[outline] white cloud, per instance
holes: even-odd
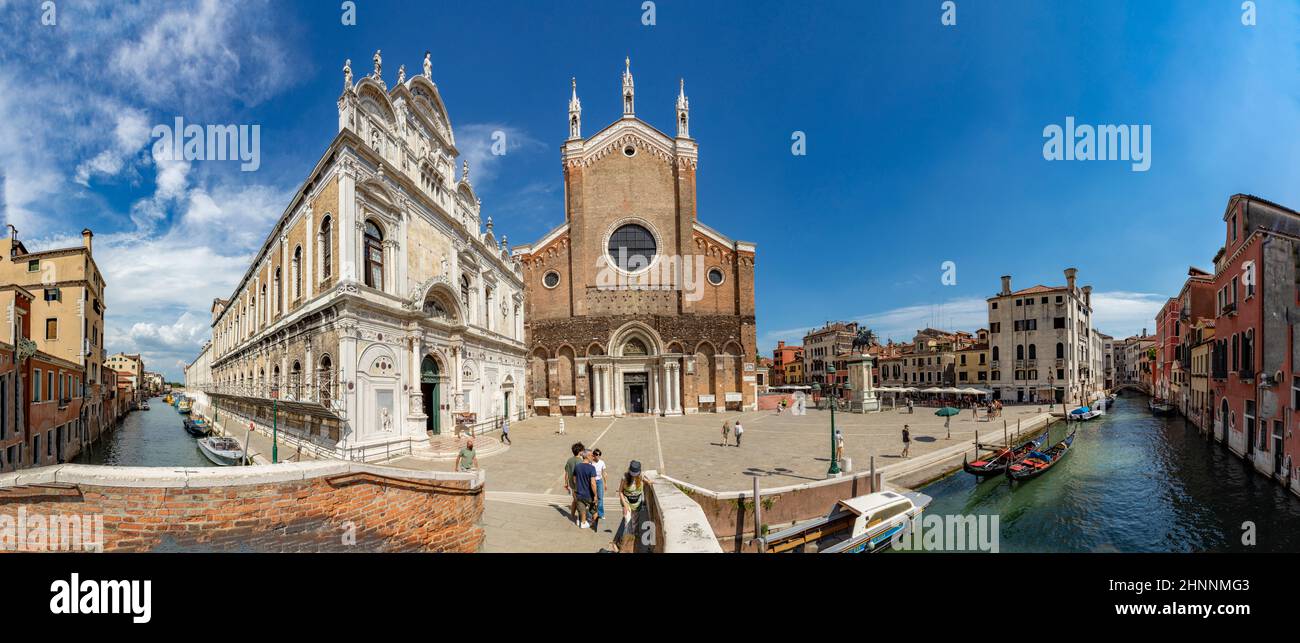
[[[484,123],[482,124],[467,124],[456,127],[457,146],[461,154],[461,159],[468,162],[470,166],[470,179],[477,189],[492,182],[502,169],[502,165],[512,154],[520,154],[547,149],[544,144],[520,129],[499,123]],[[504,142],[504,154],[493,154],[493,147],[499,139]]]
[[[1122,338],[1138,334],[1145,328],[1154,332],[1156,314],[1169,298],[1165,295],[1119,291],[1094,292],[1091,297],[1094,312],[1093,317],[1094,326],[1102,332],[1117,338]]]

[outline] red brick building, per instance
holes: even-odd
[[[0,334],[0,468],[0,472],[68,462],[90,441],[82,411],[85,390],[82,366],[35,350],[35,343],[30,340],[32,294],[23,288],[11,285],[0,288],[0,308],[14,311],[12,324]]]
[[[1165,303],[1155,317],[1156,333],[1155,358],[1153,366],[1153,396],[1170,401],[1176,392],[1176,387],[1172,382],[1172,368],[1175,361],[1180,332],[1179,321],[1180,304],[1177,298],[1170,298]]]
[[[1295,470],[1298,439],[1290,437],[1300,409],[1300,377],[1295,376],[1296,323],[1300,323],[1300,292],[1297,288],[1297,263],[1300,259],[1300,213],[1256,197],[1240,194],[1232,196],[1224,213],[1225,243],[1215,257],[1215,332],[1210,371],[1211,406],[1215,414],[1213,425],[1215,436],[1253,464],[1255,468],[1300,492],[1300,471]]]

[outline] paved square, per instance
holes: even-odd
[[[630,460],[640,460],[642,466],[715,491],[751,490],[754,476],[765,489],[824,479],[830,462],[830,411],[811,410],[801,417],[767,411],[717,414],[708,413],[677,417],[565,418],[566,435],[558,435],[559,418],[535,417],[512,425],[510,449],[479,459],[479,465],[487,471],[488,490],[563,495],[562,469],[574,441],[602,451],[613,478],[625,470]],[[1044,405],[1006,406],[1000,419],[973,421],[969,408],[951,420],[952,440],[948,440],[943,418],[934,415],[934,408],[917,407],[913,415],[901,410],[864,414],[836,412],[835,420],[845,439],[844,457],[851,460],[854,471],[864,471],[874,455],[878,469],[900,461],[902,427],[909,424],[913,440],[911,456],[920,456],[973,439],[977,430],[990,441],[1001,442],[1004,419],[1014,433],[1017,419],[1033,417],[1048,410]],[[740,419],[745,429],[742,446],[722,446],[721,427],[724,421]],[[402,458],[393,465],[450,470],[452,463]]]

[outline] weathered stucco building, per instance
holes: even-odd
[[[494,234],[490,216],[485,227],[466,163],[458,181],[455,177],[457,150],[452,127],[426,55],[423,73],[407,78],[404,66],[390,89],[383,79],[380,54],[375,52],[373,73],[353,82],[350,60],[344,67],[344,88],[338,100],[338,132],[286,209],[230,298],[213,302],[210,397],[220,418],[270,426],[274,399],[280,433],[302,447],[337,457],[368,460],[428,448],[428,435],[449,431],[453,422],[484,423],[520,409],[513,396],[524,387],[523,269]]]
[[[523,266],[527,287],[526,334],[529,350],[529,403],[538,413],[613,416],[635,413],[676,414],[756,407],[756,358],[754,310],[754,244],[732,240],[698,221],[696,198],[697,143],[689,134],[689,105],[682,87],[676,102],[676,137],[668,136],[634,115],[634,81],[628,64],[622,82],[623,117],[588,138],[581,135],[581,106],[574,88],[569,111],[569,137],[562,148],[566,203],[565,222],[532,244],[514,249]]]

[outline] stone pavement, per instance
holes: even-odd
[[[613,487],[631,459],[641,460],[643,470],[655,469],[672,477],[716,491],[750,490],[756,476],[764,489],[825,479],[830,457],[830,411],[809,410],[802,418],[769,411],[694,415],[678,417],[565,418],[566,435],[558,435],[559,418],[537,417],[512,424],[510,449],[479,457],[479,465],[486,470],[488,490],[484,520],[488,533],[484,551],[598,551],[608,543],[617,524],[618,500],[607,492],[607,522],[599,534],[583,533],[568,520],[562,470],[574,441],[603,451]],[[969,409],[951,420],[951,440],[947,439],[944,419],[934,415],[934,408],[917,407],[914,414],[898,411],[863,414],[835,412],[836,425],[845,435],[845,454],[856,471],[865,470],[874,454],[878,469],[900,462],[902,425],[910,424],[913,440],[911,455],[916,459],[972,440],[978,429],[984,442],[1001,442],[1004,419],[1013,433],[1018,419],[1027,420],[1049,410],[1044,405],[1006,406],[1001,419],[973,421]],[[746,428],[741,447],[721,445],[721,424],[739,417]],[[451,470],[452,462],[406,457],[387,463],[394,466],[421,469]]]

